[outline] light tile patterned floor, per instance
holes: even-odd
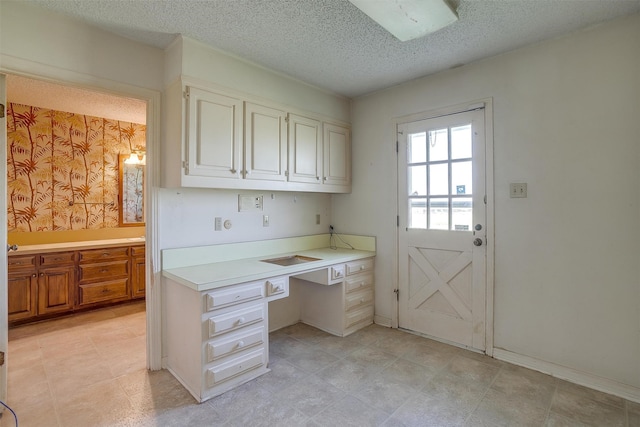
[[[112,426],[393,426],[640,426],[640,404],[578,386],[529,370],[400,331],[373,325],[347,338],[337,338],[301,323],[270,334],[271,372],[203,404],[198,404],[167,371],[149,372],[145,370],[145,321],[144,304],[138,303],[11,329],[9,348],[9,404],[18,413],[20,426],[63,426],[67,427]],[[5,411],[0,426],[14,426],[12,415]]]

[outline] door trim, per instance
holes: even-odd
[[[396,138],[394,143],[397,147],[398,137],[397,130],[399,125],[406,123],[435,118],[467,111],[484,107],[485,145],[485,181],[486,203],[486,275],[485,350],[487,355],[492,357],[494,346],[494,259],[495,254],[494,239],[495,235],[494,218],[494,162],[493,153],[494,149],[493,138],[493,98],[485,98],[468,102],[398,117],[392,119],[392,135]],[[394,278],[393,289],[399,289],[399,241],[400,237],[399,228],[396,228],[394,271]],[[399,328],[399,301],[395,297],[392,315],[392,327]],[[396,150],[395,175],[396,203],[396,217],[399,213],[398,173],[397,148]]]
[[[146,223],[145,227],[146,245],[146,312],[147,326],[146,343],[147,369],[160,370],[161,366],[161,273],[160,252],[158,244],[158,196],[160,161],[161,91],[139,87],[44,64],[0,54],[0,73],[17,75],[88,90],[106,92],[114,95],[138,99],[147,102],[147,137],[146,147],[147,157],[147,179],[145,179],[145,192],[148,198],[145,208]],[[7,325],[0,325],[5,330]]]

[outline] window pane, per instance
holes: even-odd
[[[451,141],[452,159],[472,158],[472,143],[471,124],[468,125],[451,128]]]
[[[448,129],[444,128],[446,129],[441,129],[429,131],[429,161],[448,160]]]
[[[429,195],[449,195],[448,188],[449,190],[448,179],[448,164],[438,164],[436,165],[429,165]]]
[[[467,231],[472,230],[472,198],[453,198],[452,217],[452,230],[463,231]]]
[[[415,228],[426,229],[427,227],[426,199],[409,199],[409,215],[408,228]]]
[[[409,135],[408,158],[409,163],[423,163],[427,161],[426,146],[426,132],[411,134]]]
[[[433,198],[429,200],[429,229],[434,229],[449,230],[449,203],[448,198]]]
[[[423,166],[408,166],[409,171],[408,182],[409,195],[426,195],[427,178],[426,177],[426,166],[422,165]]]
[[[452,172],[451,194],[465,195],[465,194],[469,195],[473,194],[472,187],[472,164],[471,160],[466,162],[457,162],[451,164]]]

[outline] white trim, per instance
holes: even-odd
[[[395,327],[397,328],[397,325],[393,326],[393,322],[392,318],[387,317],[378,315],[374,315],[374,324],[386,327]]]
[[[147,367],[154,370],[161,369],[161,330],[160,253],[157,242],[158,237],[157,220],[157,188],[159,170],[161,95],[160,91],[135,86],[31,61],[0,53],[0,73],[17,75],[75,87],[88,90],[106,92],[114,95],[138,99],[147,102],[147,183],[147,192],[146,214],[148,219],[146,223],[146,274],[147,360]],[[6,329],[6,324],[0,326]]]
[[[606,393],[621,397],[628,400],[640,403],[640,388],[635,387],[585,372],[532,357],[523,355],[499,348],[494,348],[493,353],[493,357],[500,360],[544,373],[577,384]]]

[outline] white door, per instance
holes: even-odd
[[[7,286],[8,279],[7,274],[7,254],[5,249],[7,242],[7,226],[6,215],[2,215],[0,222],[0,234],[2,237],[2,244],[0,248],[0,351],[6,355],[8,349]],[[6,120],[6,82],[5,75],[0,74],[0,115],[0,147],[3,147],[0,156],[0,191],[0,207],[5,213],[7,210],[6,198],[7,192],[6,179],[7,175],[6,166],[7,159],[6,146],[6,133],[7,129]],[[3,363],[0,367],[0,400],[6,402],[7,394],[7,363]],[[0,357],[4,361],[6,357]],[[0,408],[1,413],[4,408]]]
[[[399,327],[480,350],[485,350],[486,254],[485,147],[484,110],[480,109],[442,116],[398,125],[399,283]]]

